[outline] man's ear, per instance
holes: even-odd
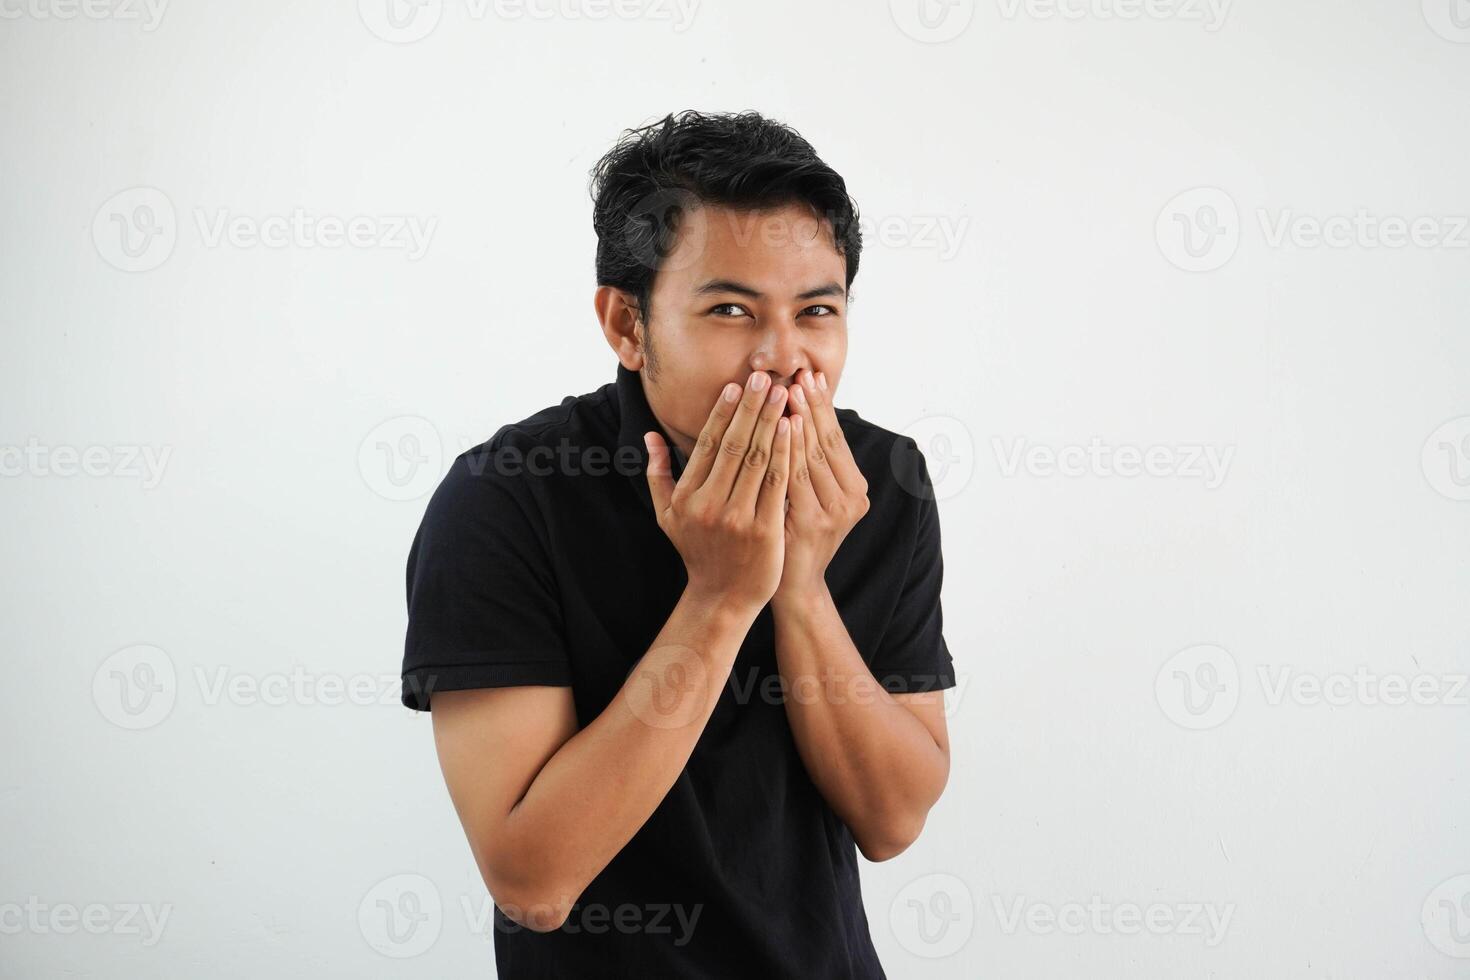
[[[636,303],[631,294],[615,287],[604,285],[598,287],[594,295],[594,307],[602,328],[605,338],[623,366],[631,371],[639,371],[644,367],[646,333]]]

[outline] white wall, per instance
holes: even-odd
[[[429,719],[397,705],[406,550],[430,489],[452,456],[508,421],[612,379],[614,365],[591,316],[593,243],[585,173],[621,129],[681,108],[758,109],[795,124],[846,177],[869,222],[842,401],[945,457],[946,623],[962,683],[951,695],[954,772],[921,840],[897,860],[863,869],[873,935],[891,977],[1453,977],[1470,970],[1470,691],[1470,500],[1469,231],[1470,10],[1464,1],[1142,0],[932,0],[927,22],[911,3],[627,2],[642,15],[597,18],[571,0],[429,0],[396,30],[381,3],[223,3],[0,0],[0,306],[5,346],[1,426],[6,751],[0,759],[0,976],[487,976],[492,946],[474,924],[488,907],[433,760]],[[298,209],[393,238],[394,217],[416,221],[427,248],[320,247],[320,236],[274,248],[213,236],[222,218],[247,231]],[[1074,463],[1095,438],[1101,451],[1161,446],[1152,475],[1120,476],[1099,457],[1068,476],[1046,469],[1048,450]],[[377,903],[408,891],[443,910],[394,946]],[[428,463],[398,488],[375,444],[414,436]],[[119,218],[160,230],[136,256],[122,251]],[[359,703],[326,704],[325,684],[357,684]],[[1314,244],[1311,228],[1339,215],[1344,238]],[[1381,702],[1413,682],[1425,704]],[[1315,677],[1338,703],[1311,703]]]

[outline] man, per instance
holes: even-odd
[[[929,478],[916,444],[833,405],[847,352],[847,300],[862,242],[844,183],[793,130],[758,116],[684,113],[628,134],[593,171],[598,284],[594,307],[619,364],[615,382],[532,415],[458,458],[431,500],[409,556],[403,703],[432,713],[439,763],[480,872],[495,902],[495,953],[501,977],[882,978],[863,907],[855,851],[878,862],[912,844],[948,780],[949,756],[942,690],[955,684],[942,629],[940,531]]]

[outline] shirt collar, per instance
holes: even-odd
[[[618,447],[621,452],[630,446],[637,454],[638,464],[636,473],[629,475],[638,498],[651,514],[653,509],[646,473],[648,455],[643,439],[644,432],[657,431],[671,448],[673,478],[677,482],[683,471],[684,460],[665,430],[655,417],[647,401],[640,372],[629,370],[619,362],[617,369],[616,383],[619,417]]]

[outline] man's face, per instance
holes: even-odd
[[[737,211],[708,204],[683,215],[677,245],[659,269],[654,281],[648,362],[641,373],[650,408],[681,451],[688,456],[722,388],[731,381],[743,386],[753,371],[767,372],[775,384],[790,387],[800,370],[823,371],[835,392],[846,357],[846,261],[836,250],[829,226],[805,206],[793,205],[770,211]]]

